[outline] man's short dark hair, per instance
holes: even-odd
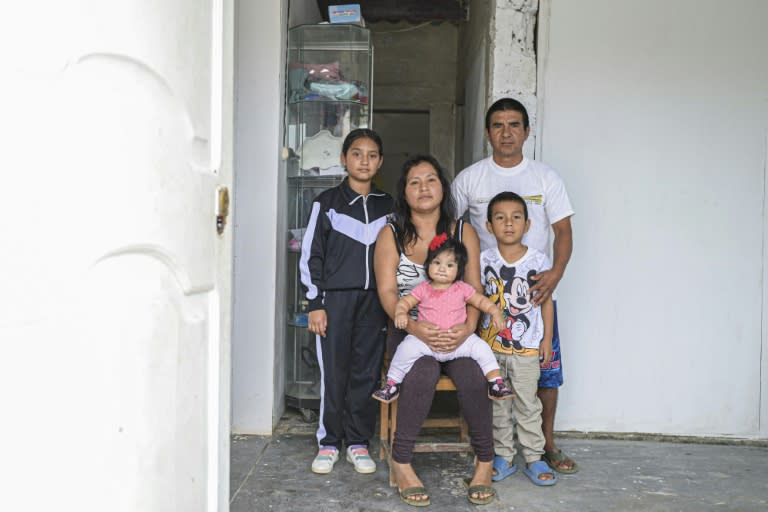
[[[493,208],[497,203],[507,201],[519,202],[523,207],[525,221],[529,219],[527,205],[523,197],[511,191],[504,191],[493,197],[490,201],[487,208],[487,219],[490,223],[492,220],[492,212]]]
[[[515,111],[520,112],[523,118],[524,129],[529,127],[529,117],[525,106],[520,102],[511,98],[502,98],[493,103],[489,108],[486,114],[485,121],[485,125],[486,131],[490,130],[491,117],[494,112],[501,111]]]

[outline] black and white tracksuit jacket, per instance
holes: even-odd
[[[331,290],[372,290],[376,288],[373,273],[373,248],[379,231],[386,225],[387,215],[392,212],[393,201],[390,195],[373,186],[368,196],[360,195],[349,187],[347,178],[340,185],[322,192],[313,203],[302,245],[300,261],[301,280],[308,302],[308,312],[323,308],[323,292]]]

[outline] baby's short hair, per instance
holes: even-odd
[[[431,248],[433,244],[431,244],[424,264],[428,274],[428,269],[433,259],[444,252],[453,252],[457,265],[457,274],[456,279],[457,281],[463,279],[464,271],[468,258],[467,250],[464,245],[459,241],[448,236],[443,242],[438,245],[433,249]]]

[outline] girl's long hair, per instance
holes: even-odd
[[[450,185],[439,162],[432,155],[415,155],[407,160],[402,166],[401,173],[397,186],[396,196],[394,206],[395,222],[397,229],[400,245],[404,249],[417,240],[418,236],[414,225],[411,219],[411,209],[407,202],[405,192],[409,172],[412,168],[421,163],[429,163],[436,171],[442,187],[442,199],[440,205],[440,215],[436,228],[436,233],[447,233],[452,237],[451,226],[456,219],[455,212],[456,208],[451,193]]]

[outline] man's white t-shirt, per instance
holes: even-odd
[[[471,223],[478,233],[480,240],[481,251],[496,247],[496,240],[486,227],[488,202],[497,194],[504,191],[514,192],[523,197],[527,204],[531,225],[523,240],[523,244],[550,255],[549,244],[550,225],[574,213],[563,182],[557,173],[546,164],[525,158],[517,166],[510,168],[501,167],[494,162],[492,156],[479,161],[460,172],[452,184],[452,194],[457,206],[457,215],[461,216],[468,209]]]

